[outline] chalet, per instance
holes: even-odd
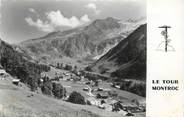
[[[80,81],[82,79],[78,76],[72,76],[71,79],[73,79],[75,81]]]
[[[98,88],[97,91],[103,91],[103,88]]]
[[[18,85],[19,85],[20,79],[13,79],[12,82],[13,84]]]
[[[111,91],[111,89],[107,88],[102,89],[105,91]]]
[[[100,104],[100,105],[97,106],[101,109],[105,109],[105,106]]]
[[[2,75],[6,74],[6,72],[0,64],[0,75]]]
[[[73,81],[73,79],[71,78],[67,78],[67,81]]]
[[[8,75],[4,69],[0,69],[0,80],[4,80]]]
[[[101,102],[98,100],[92,97],[90,97],[86,100],[92,105],[97,106],[101,105]]]
[[[44,80],[43,79],[42,77],[40,80],[40,81],[42,84]]]
[[[7,74],[5,70],[4,69],[0,69],[0,76],[6,75]]]
[[[65,76],[69,76],[71,74],[67,73],[64,73]]]
[[[90,84],[89,80],[88,82],[85,82],[85,84],[90,85]]]
[[[121,110],[119,111],[118,112],[118,113],[124,115],[124,116],[128,115],[128,112]]]
[[[120,89],[121,86],[119,85],[115,85],[115,88]]]
[[[85,81],[85,77],[84,76],[80,76],[80,81],[83,82]]]
[[[114,102],[116,103],[112,103],[113,108],[112,111],[116,111],[116,112],[124,109],[123,108],[123,107],[120,102]]]
[[[84,91],[89,91],[89,88],[83,88]]]
[[[130,104],[122,104],[123,108],[124,111],[133,112],[133,113],[137,112],[141,112],[142,111],[137,105],[129,103]]]
[[[128,113],[124,116],[134,116],[134,114],[130,113]]]
[[[98,93],[96,96],[96,98],[103,99],[107,99],[108,98],[108,94],[104,93]]]
[[[103,80],[99,79],[96,81],[100,84],[103,82],[101,81]]]
[[[112,105],[104,103],[103,106],[104,106],[106,111],[112,111]]]
[[[139,106],[144,107],[146,107],[146,100],[144,99],[137,101],[139,102]]]
[[[108,97],[108,95],[104,94],[102,94],[101,97],[103,99],[107,99]]]
[[[120,89],[121,87],[121,83],[119,82],[113,82],[113,84],[111,84],[112,87]]]

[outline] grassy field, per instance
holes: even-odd
[[[108,89],[111,91],[116,91],[118,94],[118,96],[122,97],[122,101],[130,101],[135,99],[138,100],[145,100],[145,98],[129,92],[117,89],[118,88],[112,88],[109,83],[105,82],[102,83],[98,85],[100,86],[96,87],[92,87],[90,88],[95,89],[99,87],[101,88]],[[88,97],[88,94],[87,96],[86,91],[83,91],[83,88],[87,88],[87,85],[80,82],[73,83],[72,81],[67,81],[61,80],[63,81],[59,81],[59,83],[66,87],[67,91],[67,94],[69,94],[74,91],[80,92],[84,97]]]

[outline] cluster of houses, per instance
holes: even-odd
[[[89,88],[83,88],[83,90],[90,93],[89,97],[86,100],[86,101],[88,105],[92,105],[97,107],[101,109],[103,109],[107,111],[117,112],[124,115],[129,115],[133,116],[133,113],[144,112],[145,112],[145,102],[140,102],[136,100],[134,100],[131,102],[126,103],[121,101],[114,97],[117,97],[116,93],[113,92],[108,89],[100,88],[93,89]]]
[[[103,99],[105,98],[98,99],[94,97],[91,97],[87,98],[87,104],[90,105],[96,106],[101,109],[103,109],[107,111],[110,111],[119,113],[125,115],[133,115],[131,116],[135,115],[132,113],[145,112],[145,106],[139,106],[133,103],[124,103],[120,101],[116,101],[118,100],[111,98],[107,98]]]
[[[113,97],[118,95],[114,94],[111,91],[111,89],[107,89],[100,87],[97,85],[95,84],[101,84],[105,78],[105,77],[100,76],[97,74],[96,74],[89,72],[83,72],[75,71],[73,72],[67,72],[59,73],[55,73],[55,78],[52,80],[56,80],[58,81],[62,80],[69,81],[73,81],[71,82],[77,81],[83,84],[84,84],[83,92],[84,91],[85,91],[87,95],[86,101],[88,105],[97,106],[95,107],[109,111],[120,113],[124,115],[131,116],[135,115],[133,113],[141,112],[145,112],[145,103],[143,104],[138,104],[138,102],[131,102],[126,103],[122,102],[116,98]],[[118,83],[111,83],[110,85],[115,88],[120,89],[120,84]],[[95,80],[88,78],[90,77],[101,77],[96,79],[99,79],[95,81]],[[110,92],[112,93],[109,93]]]

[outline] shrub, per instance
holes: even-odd
[[[30,87],[31,91],[33,91],[37,90],[38,84],[38,80],[37,82],[38,78],[36,76],[34,77],[29,77],[28,82],[28,83]]]
[[[65,69],[66,70],[67,70],[71,71],[73,68],[71,65],[66,64]]]
[[[101,98],[101,95],[98,93],[96,96],[97,99]]]
[[[92,72],[92,70],[90,66],[89,66],[84,69],[87,71]]]
[[[61,69],[63,69],[63,63],[57,63],[56,68]]]
[[[49,81],[45,81],[43,84],[43,86],[41,88],[43,94],[50,95],[51,97],[52,93],[52,88],[53,90],[52,83]]]
[[[87,104],[85,102],[85,98],[79,93],[75,91],[71,93],[68,99],[68,101],[76,104],[84,104],[82,105]]]
[[[52,84],[53,88],[52,90],[53,94],[55,97],[60,99],[61,98],[66,97],[66,90],[62,85],[57,83],[54,83]]]
[[[88,105],[92,105],[90,101],[88,99],[86,103]]]

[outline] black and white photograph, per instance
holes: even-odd
[[[146,0],[1,0],[0,5],[0,117],[125,117],[129,116],[138,117],[146,117],[146,90],[147,72],[146,68],[147,64],[147,27]]]

